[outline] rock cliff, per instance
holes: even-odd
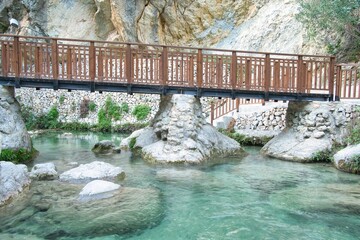
[[[228,48],[246,50],[304,53],[322,53],[323,49],[308,42],[303,27],[295,18],[299,8],[298,1],[294,0],[204,0],[200,1],[188,0],[181,1],[177,0],[162,1],[158,0],[81,0],[77,1],[59,0],[6,0],[0,3],[0,32],[9,31],[9,13],[21,22],[18,33],[28,35],[45,35],[57,37],[65,37],[91,39],[113,40],[178,45],[184,45]]]

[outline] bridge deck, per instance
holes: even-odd
[[[87,41],[83,40],[9,35],[0,35],[0,51],[1,57],[0,84],[10,86],[95,91],[113,91],[133,93],[168,94],[180,93],[201,96],[238,98],[247,98],[287,100],[332,100],[334,96],[338,96],[334,85],[335,73],[335,58],[327,56],[297,55],[201,48],[181,47],[131,43],[96,41]]]

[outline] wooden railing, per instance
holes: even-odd
[[[342,64],[336,66],[336,96],[339,96],[341,100],[342,99],[360,99],[360,67],[359,65],[351,64]]]
[[[163,86],[173,86],[199,88],[211,88],[219,90],[234,90],[257,91],[267,92],[309,94],[327,94],[332,96],[335,92],[334,85],[335,57],[320,56],[241,51],[201,48],[182,47],[120,42],[90,41],[71,39],[4,35],[0,35],[0,45],[1,63],[0,76],[11,78],[25,78],[104,82],[130,84],[139,84]]]

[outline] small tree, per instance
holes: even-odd
[[[322,32],[332,36],[320,39],[327,45],[328,52],[332,54],[340,54],[342,51],[345,55],[342,60],[359,60],[360,44],[360,0],[300,0],[301,9],[298,18],[305,26],[310,37],[316,36]]]

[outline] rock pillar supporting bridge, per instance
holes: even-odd
[[[135,93],[162,94],[189,94],[200,97],[252,98],[270,100],[314,100],[323,101],[334,100],[338,96],[335,86],[335,58],[331,56],[300,55],[199,48],[144,44],[57,38],[22,36],[12,35],[0,35],[0,52],[1,56],[0,85],[19,87],[44,88],[95,91],[105,91]]]

